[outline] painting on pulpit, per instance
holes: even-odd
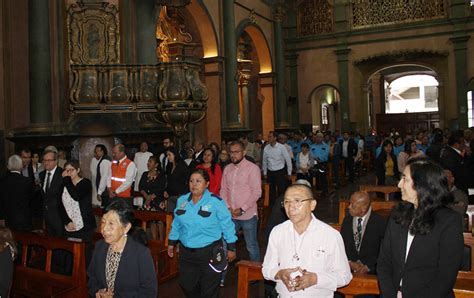
[[[70,64],[102,64],[119,63],[120,57],[119,14],[118,7],[110,3],[86,3],[80,2],[71,4],[68,8],[67,13],[67,21],[68,31]]]

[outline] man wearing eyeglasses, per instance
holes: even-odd
[[[317,204],[311,189],[305,185],[292,185],[285,192],[283,204],[289,219],[272,230],[263,264],[262,271],[265,278],[276,282],[276,289],[280,297],[332,297],[337,288],[347,285],[352,278],[342,238],[336,230],[316,218],[312,213]]]
[[[45,170],[39,174],[41,185],[43,200],[43,213],[48,235],[60,237],[64,234],[64,224],[59,211],[64,208],[62,201],[62,193],[64,188],[62,175],[63,169],[58,166],[58,157],[57,152],[46,150],[43,156],[43,165]]]
[[[231,213],[237,231],[242,228],[247,248],[251,261],[260,261],[260,254],[257,237],[258,213],[257,202],[260,197],[262,192],[261,185],[261,175],[259,167],[245,158],[244,144],[239,141],[233,141],[230,146],[230,159],[233,162],[225,167],[222,179],[220,194],[226,203]]]

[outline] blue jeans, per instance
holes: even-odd
[[[256,215],[250,219],[246,220],[240,220],[232,219],[235,225],[236,233],[242,228],[246,244],[246,247],[249,253],[250,259],[252,261],[260,262],[260,254],[257,237],[258,219]]]

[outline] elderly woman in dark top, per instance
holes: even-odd
[[[0,297],[8,297],[8,295],[12,281],[13,271],[14,267],[13,262],[17,254],[16,245],[11,232],[8,228],[0,228]]]
[[[174,147],[169,147],[166,153],[169,161],[165,171],[167,180],[167,186],[164,195],[167,200],[167,212],[173,212],[176,206],[176,203],[179,196],[188,192],[188,187],[189,169],[186,165],[181,159],[177,151]]]
[[[101,221],[101,232],[104,239],[97,241],[92,260],[88,268],[87,273],[89,278],[88,283],[89,294],[96,297],[106,298],[111,297],[157,297],[157,280],[152,258],[148,248],[135,240],[132,236],[128,236],[132,230],[133,214],[131,208],[124,201],[114,201],[106,209]]]

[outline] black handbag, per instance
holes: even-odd
[[[216,272],[220,273],[226,270],[228,266],[228,262],[226,254],[223,245],[222,241],[219,242],[219,243],[212,248],[211,254],[209,262],[209,266]]]

